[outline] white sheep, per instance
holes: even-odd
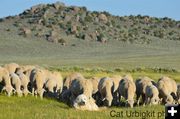
[[[153,105],[157,105],[160,101],[159,96],[159,92],[156,86],[155,86],[151,84],[147,86],[146,85],[146,90],[145,95],[146,99],[145,103],[148,104]]]
[[[8,63],[10,64],[5,64],[4,67],[5,68],[7,69],[9,73],[15,73],[17,67],[18,69],[19,65],[15,63]]]
[[[4,82],[4,85],[2,90],[0,91],[4,91],[5,90],[7,92],[8,96],[11,96],[13,90],[16,90],[12,87],[11,82],[11,80],[10,79],[8,70],[2,67],[0,67],[0,82]]]
[[[114,86],[113,84],[113,89],[114,89],[112,93],[113,97],[113,103],[112,101],[113,105],[118,105],[119,103],[119,98],[120,100],[119,93],[119,84],[122,78],[122,77],[118,75],[115,75],[110,78],[112,79]]]
[[[69,88],[71,84],[74,79],[84,79],[83,75],[79,73],[75,73],[77,72],[73,73],[66,77],[63,82],[63,90],[69,89]]]
[[[177,91],[177,86],[176,82],[172,79],[168,77],[164,76],[160,78],[157,84],[158,89],[159,91],[159,95],[161,99],[162,97],[162,102],[165,103],[170,104],[174,104],[174,101],[177,100],[177,93],[176,95]]]
[[[142,97],[142,104],[145,105],[145,98],[146,88],[148,85],[152,85],[155,84],[153,80],[151,78],[144,76],[146,77],[142,77],[138,78],[135,82],[136,86],[136,93],[137,97],[136,95],[137,104],[139,107],[140,97]]]
[[[180,84],[178,84],[177,87],[177,94],[178,102],[180,105]]]
[[[45,84],[46,89],[47,89],[49,94],[52,94],[53,97],[56,97],[60,95],[62,91],[63,85],[63,80],[61,74],[59,72],[53,71],[55,72],[48,72],[48,75],[46,76],[47,80]]]
[[[21,81],[22,93],[23,91],[24,96],[28,96],[26,95],[31,94],[28,89],[28,85],[30,82],[29,78],[22,72],[17,72],[17,74],[19,77]]]
[[[16,91],[18,96],[21,97],[22,96],[21,85],[21,81],[18,75],[14,73],[11,73],[10,76],[11,82],[14,87]]]
[[[37,93],[39,95],[42,100],[43,96],[43,95],[45,91],[44,86],[45,82],[47,81],[46,76],[46,74],[44,70],[40,69],[36,69],[32,70],[30,78],[31,88],[33,96],[35,94],[37,97]]]
[[[119,89],[119,93],[120,97],[123,96],[126,100],[125,106],[129,107],[129,105],[132,109],[134,103],[134,99],[133,99],[135,95],[136,89],[135,82],[134,84],[132,76],[128,75],[124,76],[120,82]]]
[[[101,99],[99,100],[103,101],[103,102],[105,106],[111,106],[113,98],[112,94],[113,90],[112,87],[113,89],[113,83],[112,79],[111,79],[108,77],[103,77],[105,78],[101,78],[98,85],[98,90],[101,96]]]
[[[92,94],[93,90],[92,82],[91,81],[86,79],[83,79],[79,78],[81,79],[76,79],[72,81],[70,88],[71,94],[72,92],[72,97],[75,98],[79,95],[82,94],[83,94],[88,98],[90,98],[88,99],[92,98]]]

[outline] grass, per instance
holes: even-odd
[[[104,119],[115,118],[110,116],[110,113],[113,109],[116,113],[115,112],[111,113],[112,116],[117,115],[119,114],[117,112],[119,112],[123,111],[123,118],[125,119],[127,118],[126,114],[126,110],[128,113],[136,111],[140,112],[144,112],[147,111],[151,112],[155,110],[155,117],[151,118],[154,119],[158,118],[158,112],[163,112],[164,110],[164,106],[156,106],[136,107],[132,109],[120,107],[114,107],[107,109],[101,109],[101,111],[80,111],[69,107],[63,103],[57,101],[52,99],[45,99],[41,100],[40,98],[31,97],[31,96],[26,97],[22,97],[20,98],[15,96],[9,97],[2,95],[0,95],[0,106],[1,106],[0,110],[1,116],[0,114],[0,119],[5,119],[3,118],[10,119],[25,119],[23,118],[30,119],[78,119]],[[162,116],[158,119],[164,118],[164,116]],[[134,117],[132,119],[140,118],[138,117]]]
[[[51,67],[47,68],[50,70],[55,70],[61,72],[62,76],[65,77],[73,72],[79,72],[85,76],[86,78],[99,77],[99,78],[107,76],[112,77],[110,76],[116,75],[120,75],[122,76],[127,74],[131,74],[133,76],[134,80],[138,78],[138,77],[147,76],[151,78],[156,81],[158,81],[159,78],[163,76],[167,76],[173,79],[177,82],[180,82],[180,71],[175,69],[171,69],[153,68],[144,68],[126,69],[114,69],[96,68],[89,68],[79,67],[75,66],[77,67],[61,67],[57,68]]]

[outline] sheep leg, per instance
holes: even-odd
[[[143,93],[142,95],[142,104],[144,107],[145,103],[146,97]]]
[[[36,95],[35,94],[35,90],[36,89],[32,88],[32,96]]]
[[[137,99],[137,104],[139,107],[140,99],[140,95],[137,94],[136,101]]]

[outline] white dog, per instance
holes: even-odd
[[[80,95],[74,100],[73,105],[76,109],[85,110],[93,111],[97,111],[99,109],[97,105],[96,105],[94,100],[92,99],[93,98],[89,99],[83,94]]]

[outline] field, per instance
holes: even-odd
[[[120,116],[116,118],[127,118],[126,113],[127,110],[129,114],[132,111],[144,112],[147,111],[151,112],[155,110],[155,115],[151,118],[154,119],[158,118],[158,111],[159,113],[159,119],[163,118],[164,117],[163,113],[164,109],[163,106],[159,106],[143,107],[136,107],[132,109],[124,108],[112,107],[108,109],[101,109],[101,111],[95,112],[85,111],[81,111],[73,109],[62,103],[51,99],[45,99],[41,100],[40,98],[35,98],[30,96],[28,97],[24,97],[20,98],[16,97],[7,98],[6,96],[2,95],[0,95],[0,107],[1,105],[0,112],[1,113],[0,118],[2,119],[6,118],[7,119],[25,119],[23,118],[32,119],[50,119],[48,118],[55,119],[110,119],[112,114],[112,116],[119,115],[116,113],[111,111],[113,110],[117,112],[119,112],[123,111],[123,117]],[[138,117],[134,117],[131,119],[138,119]],[[110,111],[111,113],[111,115],[110,116]]]
[[[166,40],[160,40],[154,39],[151,43],[147,45],[143,44],[130,44],[118,41],[109,41],[108,43],[104,44],[96,42],[86,41],[81,40],[77,39],[72,39],[71,37],[67,37],[69,40],[69,45],[67,42],[67,46],[63,46],[59,44],[50,43],[43,40],[36,40],[32,38],[24,38],[14,34],[16,31],[7,24],[0,24],[0,64],[15,62],[21,64],[29,64],[38,65],[49,68],[51,70],[57,70],[62,72],[63,76],[65,76],[70,73],[76,71],[80,72],[87,78],[94,76],[100,77],[107,76],[111,76],[116,74],[123,75],[128,73],[132,74],[134,78],[141,76],[148,76],[153,79],[157,81],[160,76],[166,75],[171,77],[180,83],[180,41]],[[149,112],[155,111],[155,117],[151,117],[154,119],[158,118],[158,111],[159,115],[164,110],[164,106],[154,106],[136,107],[132,109],[120,107],[114,107],[107,109],[102,109],[98,112],[80,111],[76,110],[56,100],[49,99],[45,99],[41,100],[38,98],[31,97],[31,96],[19,98],[14,96],[9,98],[1,94],[0,97],[0,118],[3,119],[23,119],[25,118],[30,119],[34,118],[41,119],[50,119],[48,118],[57,119],[63,118],[68,119],[84,119],[88,118],[97,119],[107,119],[111,118],[109,113],[113,110],[119,112],[123,111],[123,113],[133,111],[151,111]],[[11,29],[11,32],[4,32],[7,27]],[[143,117],[132,117],[132,119],[137,119]],[[128,118],[124,115],[123,117],[117,117],[120,118]],[[159,119],[164,118],[164,116],[160,116]],[[76,46],[72,46],[73,43]]]
[[[66,46],[61,46],[63,45],[53,43],[49,43],[43,40],[27,39],[14,34],[13,29],[10,33],[3,31],[7,26],[0,24],[0,64],[11,62],[16,62],[22,64],[37,64],[43,66],[53,66],[57,67],[66,66],[78,66],[91,68],[92,67],[114,68],[127,68],[125,69],[140,67],[149,67],[153,68],[155,67],[180,69],[180,65],[178,65],[180,61],[180,47],[179,49],[180,42],[171,40],[158,40],[154,39],[152,43],[148,45],[140,44],[128,44],[123,42],[117,41],[110,41],[106,44],[98,43],[97,42],[85,41],[77,39],[73,39],[69,38],[69,40],[72,40],[71,43]],[[76,44],[76,46],[72,46],[72,44]]]

